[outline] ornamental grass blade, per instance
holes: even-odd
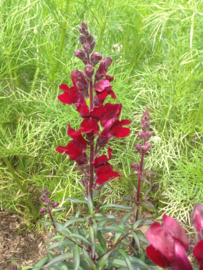
[[[73,251],[74,266],[74,270],[78,270],[80,265],[80,253],[79,246],[77,245],[75,245]]]
[[[129,258],[129,256],[123,249],[119,249],[118,252],[122,255],[125,260],[129,270],[134,270],[134,269]]]

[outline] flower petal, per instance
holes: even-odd
[[[118,118],[120,115],[122,107],[122,104],[116,104],[106,103],[104,106],[104,110],[100,121],[102,126],[105,127],[103,126],[107,126],[111,127],[109,126],[114,123]]]
[[[189,247],[189,245],[185,230],[184,229],[179,223],[179,222],[169,216],[168,216],[164,214],[162,218],[163,220],[163,224],[164,228],[165,228],[169,231],[173,238],[179,242],[182,245],[186,252],[188,251]]]
[[[70,127],[70,125],[68,122],[68,129],[67,133],[69,137],[70,137],[74,140],[81,144],[82,145],[84,150],[86,150],[87,142],[83,137],[80,132],[81,131],[77,131]]]
[[[194,208],[192,214],[192,224],[194,227],[197,233],[198,239],[198,241],[203,240],[203,205],[198,203],[197,203]]]
[[[203,270],[203,240],[201,240],[201,241],[197,243],[193,250],[194,257],[196,258],[200,267],[199,270]]]
[[[67,146],[64,147],[62,146],[57,147],[56,150],[57,151],[60,153],[66,153],[64,154],[69,155],[71,161],[72,160],[77,160],[81,155],[82,153],[83,155],[83,149],[82,147],[78,142],[74,141],[70,141]]]
[[[184,250],[181,244],[177,241],[175,241],[175,263],[172,267],[171,265],[171,270],[193,270],[193,269]]]
[[[103,92],[105,89],[106,88],[110,86],[109,81],[107,80],[101,79],[103,80],[99,80],[95,85],[94,83],[94,89],[99,92]]]
[[[170,262],[164,257],[160,251],[156,249],[151,245],[146,248],[146,253],[149,259],[155,264],[163,268],[168,268],[170,266]]]
[[[146,237],[150,244],[153,245],[154,248],[158,249],[167,260],[168,261],[172,264],[175,260],[175,240],[174,240],[169,232],[157,222],[155,222],[150,228],[147,232]]]
[[[98,131],[99,131],[99,126],[97,120],[93,118],[87,118],[83,120],[80,126],[80,132],[86,133],[90,133],[93,132],[95,134],[100,135]]]

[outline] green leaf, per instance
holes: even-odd
[[[65,228],[72,224],[76,222],[80,222],[84,223],[85,221],[85,219],[83,218],[72,218],[72,219],[66,222],[63,227],[61,231],[60,232],[60,233],[64,231]]]
[[[148,208],[152,209],[155,213],[157,216],[157,213],[153,204],[149,202],[143,202],[139,204],[145,207],[145,208],[149,210]]]
[[[54,208],[53,207],[52,212],[56,212],[66,210],[66,208]]]
[[[136,221],[133,226],[133,230],[135,230],[140,224],[144,222],[144,219],[140,219]]]
[[[92,267],[93,270],[97,270],[97,267],[96,266],[87,252],[83,247],[83,253],[86,261],[90,267]]]
[[[86,238],[81,235],[77,234],[71,234],[67,237],[75,239],[76,238],[77,238],[90,245],[92,244],[86,239]]]
[[[105,252],[107,252],[106,241],[102,235],[103,234],[99,231],[97,231],[97,237],[101,245]]]
[[[64,238],[64,236],[58,235],[57,235],[53,237],[48,240],[44,245],[44,247],[49,243],[57,239]]]
[[[79,246],[77,245],[75,245],[73,251],[73,253],[74,257],[73,255],[74,263],[74,270],[78,270],[80,265],[80,253]]]
[[[141,235],[138,234],[138,237],[140,240],[148,245],[149,245],[149,243],[145,236]]]
[[[96,243],[95,246],[96,250],[96,254],[97,253],[99,257],[103,255],[105,252],[105,251],[101,245],[101,244]]]
[[[80,208],[78,207],[75,217],[78,218],[80,214]]]
[[[110,265],[121,267],[127,267],[127,265],[125,261],[121,259],[114,259],[110,261],[108,261],[112,264]]]
[[[93,209],[94,211],[92,199],[90,195],[90,193],[88,193],[88,208],[91,216],[92,214],[93,216]]]
[[[26,270],[31,269],[33,270],[34,268],[30,266],[29,266],[22,267],[22,270]]]
[[[60,250],[61,246],[62,246],[70,244],[71,244],[73,243],[69,240],[65,240],[63,241],[62,239],[62,241],[54,243],[51,245],[45,250],[42,252],[46,252],[55,248],[59,248]]]
[[[124,222],[119,222],[118,227],[122,228],[123,230],[125,227],[125,222],[127,222],[127,221],[130,217],[132,214],[132,212],[129,212],[129,213],[125,215],[122,219]],[[121,233],[116,233],[115,236],[114,243],[118,243],[117,242],[121,235]]]
[[[75,203],[83,203],[87,204],[87,201],[82,200],[74,198],[68,197],[66,197],[67,199]]]
[[[42,269],[48,268],[54,265],[55,264],[68,259],[73,259],[73,253],[69,252],[70,253],[65,253],[54,258],[48,263],[44,266],[43,265]]]
[[[118,252],[123,256],[125,260],[129,270],[133,270],[133,268],[131,262],[129,258],[130,257],[123,249],[119,249]]]
[[[107,232],[112,231],[116,232],[120,232],[124,234],[125,234],[125,231],[122,229],[117,226],[119,225],[115,226],[109,226],[98,228],[98,230],[104,233]]]
[[[106,204],[108,205],[103,205],[99,208],[101,209],[106,208],[114,208],[127,209],[131,210],[134,208],[132,207],[131,207],[123,205],[111,204]]]
[[[146,270],[150,269],[149,268],[147,264],[146,264],[141,260],[135,257],[130,256],[131,263],[132,262],[138,264],[140,266],[142,266],[146,268]]]
[[[108,264],[108,259],[111,254],[114,250],[111,250],[111,251],[104,255],[100,260],[97,266],[100,268],[97,270],[103,270],[104,266],[107,264]]]
[[[140,244],[139,239],[136,233],[135,232],[131,232],[132,235],[139,250],[140,250]]]
[[[96,257],[95,256],[95,236],[93,226],[90,226],[89,229],[90,240],[92,245],[91,248],[92,254],[92,258]]]

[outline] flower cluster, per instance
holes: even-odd
[[[146,248],[146,252],[148,257],[157,265],[163,268],[169,268],[173,270],[191,270],[193,269],[187,257],[186,252],[188,252],[189,248],[188,240],[184,229],[178,222],[169,216],[163,214],[163,227],[156,221],[147,232],[147,239],[151,245]],[[199,270],[203,270],[203,213],[203,205],[199,204],[196,204],[193,211],[192,216],[192,223],[196,231],[197,235],[197,243],[193,250],[193,253],[199,264]]]
[[[121,138],[128,136],[130,132],[129,128],[123,127],[132,123],[128,120],[118,120],[121,113],[122,104],[114,104],[108,103],[104,104],[105,99],[109,95],[116,100],[116,96],[110,84],[115,78],[107,74],[108,70],[112,62],[112,59],[108,57],[102,59],[102,55],[97,52],[93,52],[96,43],[92,35],[89,33],[87,25],[83,22],[79,31],[80,32],[79,41],[84,48],[75,51],[75,56],[79,58],[85,65],[84,70],[83,71],[76,69],[71,72],[71,79],[73,84],[70,88],[65,84],[61,84],[59,87],[64,93],[58,96],[59,100],[63,103],[71,105],[75,105],[80,117],[83,119],[78,130],[74,130],[68,123],[68,135],[72,140],[65,146],[59,146],[55,149],[60,153],[64,153],[70,157],[70,160],[75,160],[81,172],[82,170],[81,166],[85,167],[85,172],[82,179],[86,187],[89,185],[90,192],[95,184],[101,185],[107,181],[121,175],[114,171],[112,167],[108,162],[111,158],[112,149],[108,149],[109,158],[104,155],[98,157],[100,148],[105,146],[112,137]],[[90,145],[90,157],[88,158],[86,153],[87,145]],[[88,173],[90,180],[88,184],[85,177]],[[94,67],[100,62],[100,63],[96,72]],[[90,106],[88,106],[86,100],[88,97]],[[96,134],[98,137],[94,143],[94,141]],[[104,128],[100,133],[100,127]]]
[[[39,199],[43,204],[47,206],[48,210],[49,211],[50,211],[54,208],[57,208],[59,204],[58,202],[54,202],[51,204],[51,200],[47,198],[49,197],[48,196],[50,193],[47,189],[43,189],[42,192],[43,194]],[[45,214],[47,213],[47,209],[45,208],[41,208],[40,212],[41,214]],[[51,205],[51,209],[50,207],[50,203]]]

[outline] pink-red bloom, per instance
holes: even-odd
[[[188,240],[184,229],[178,222],[169,216],[163,214],[163,226],[156,222],[155,222],[147,232],[147,239],[151,245],[146,249],[147,256],[157,265],[163,268],[169,268],[169,267],[173,270],[192,270],[192,267],[187,257],[186,253],[189,248]]]
[[[113,166],[108,163],[108,159],[109,161],[112,157],[111,152],[113,151],[109,146],[108,148],[108,152],[109,158],[105,155],[99,156],[101,157],[96,157],[94,161],[91,163],[96,170],[96,177],[97,175],[96,182],[97,184],[101,185],[106,182],[106,181],[111,180],[117,177],[123,177],[123,175],[118,174],[118,172],[113,171]]]
[[[192,224],[194,227],[196,231],[197,235],[197,239],[198,241],[203,240],[203,205],[198,203],[197,203],[194,208],[192,214]]]

